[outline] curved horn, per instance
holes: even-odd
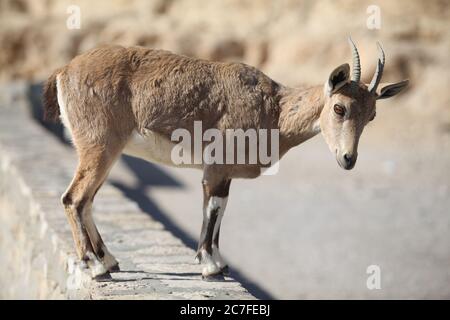
[[[353,62],[352,71],[351,81],[353,81],[359,83],[361,76],[361,68],[359,54],[355,44],[354,43],[351,38],[350,36],[348,39],[351,47],[352,53],[352,58]]]
[[[376,70],[374,75],[368,88],[369,92],[374,93],[375,93],[379,84],[381,80],[385,63],[385,54],[379,42],[377,42],[377,46],[379,50],[379,54],[380,56],[378,60]]]

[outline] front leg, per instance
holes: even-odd
[[[221,222],[227,202],[231,180],[223,178],[218,179],[210,177],[208,178],[206,174],[203,180],[203,193],[204,197],[203,208],[203,221],[199,244],[197,254],[197,258],[204,266],[202,270],[202,278],[206,280],[223,279],[223,273],[228,269],[220,255],[219,251],[218,242]]]

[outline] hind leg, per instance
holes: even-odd
[[[104,243],[98,230],[95,224],[92,214],[92,210],[93,196],[91,200],[87,205],[84,213],[81,218],[86,228],[93,250],[93,251],[100,260],[106,269],[110,272],[115,272],[120,271],[119,264],[113,255],[109,251]],[[99,189],[102,184],[100,184]]]
[[[62,201],[64,205],[66,214],[71,225],[77,253],[79,258],[87,263],[91,271],[93,277],[100,276],[117,267],[117,262],[106,248],[97,229],[93,220],[91,212],[92,202],[95,194],[105,179],[111,167],[121,152],[121,148],[106,144],[101,146],[85,146],[77,148],[79,156],[79,163],[73,181],[63,196]]]

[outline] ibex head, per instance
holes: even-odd
[[[360,82],[361,74],[361,69],[359,55],[356,46],[349,37],[349,42],[352,50],[353,60],[353,68],[351,77],[349,64],[344,64],[336,68],[330,75],[324,87],[325,101],[324,107],[320,116],[320,123],[321,131],[331,151],[335,154],[337,161],[342,168],[349,170],[353,168],[356,162],[358,144],[360,136],[366,124],[375,118],[376,110],[376,100],[381,99],[389,98],[397,94],[408,85],[408,80],[403,81],[391,84],[380,84],[383,72],[385,61],[384,51],[379,43],[377,43],[380,54],[375,73],[369,86]]]

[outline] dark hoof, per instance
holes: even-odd
[[[112,278],[109,272],[104,273],[106,274],[99,275],[93,278],[98,282],[104,282],[112,280]]]
[[[120,272],[120,269],[119,264],[117,264],[113,266],[108,270],[111,274],[112,273]]]
[[[224,281],[225,279],[222,273],[220,271],[219,273],[211,275],[207,275],[207,276],[202,275],[202,280],[204,281],[213,282],[217,282]]]
[[[220,271],[222,274],[228,276],[230,273],[229,266],[227,265],[225,265]]]

